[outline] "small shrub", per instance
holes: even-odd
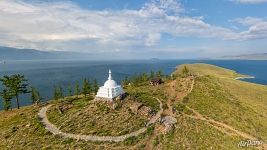
[[[131,137],[125,140],[124,143],[126,145],[132,145],[137,142],[137,138],[133,136],[134,137]]]
[[[100,111],[105,112],[109,111],[110,110],[109,107],[106,106],[101,104],[97,104],[97,108],[98,107]]]
[[[175,107],[175,111],[181,112],[184,111],[185,107],[185,105],[181,103],[178,103]]]
[[[142,144],[138,146],[138,149],[144,149],[146,146],[146,144]]]
[[[147,128],[147,134],[150,135],[152,134],[154,130],[154,126],[151,126]]]
[[[11,130],[13,130],[11,132],[13,133],[17,131],[18,129],[18,127],[17,126],[13,126]]]
[[[168,107],[168,106],[165,102],[162,107],[163,107],[164,110],[169,108]]]
[[[63,142],[63,144],[69,144],[73,142],[73,139],[69,138],[67,140],[66,138]]]
[[[122,104],[120,103],[119,103],[115,106],[115,110],[118,111],[122,108]]]
[[[189,97],[187,96],[183,98],[182,102],[184,103],[188,103],[189,99]]]
[[[159,144],[159,140],[158,135],[153,141],[153,146],[157,146]]]

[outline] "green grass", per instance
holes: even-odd
[[[19,150],[21,149],[25,150],[42,149],[115,149],[119,149],[123,150],[127,148],[128,149],[134,149],[134,145],[143,145],[148,137],[147,133],[143,134],[136,138],[134,144],[127,145],[123,142],[119,143],[99,142],[82,141],[78,141],[70,139],[65,139],[57,135],[53,135],[44,128],[37,116],[37,114],[41,107],[30,106],[26,106],[28,107],[23,107],[19,110],[14,110],[6,112],[0,111],[0,149],[15,149]],[[86,105],[83,101],[77,101],[73,103],[78,103],[84,106]],[[57,103],[56,101],[52,103]]]
[[[230,125],[239,130],[252,135],[261,139],[267,140],[267,126],[266,109],[258,111],[258,107],[250,107],[249,103],[248,103],[239,97],[232,95],[230,91],[222,86],[221,81],[213,77],[207,76],[199,77],[196,81],[194,90],[192,92],[188,97],[189,99],[186,105],[196,110],[203,115],[211,118],[215,120],[223,122],[226,124]],[[265,96],[267,99],[267,92]],[[256,101],[253,103],[257,103]]]
[[[178,125],[177,123],[177,128],[172,133],[165,135],[165,137],[160,140],[160,143],[158,147],[160,149],[172,150],[181,149],[188,149],[192,150],[199,149],[223,149],[221,150],[228,149],[230,150],[239,149],[237,143],[243,139],[236,137],[230,137],[220,132],[214,128],[210,126],[204,122],[197,120],[191,119],[186,117],[180,116],[181,117],[177,117]],[[245,149],[247,148],[243,148],[241,149]]]
[[[265,86],[232,79],[242,76],[233,71],[214,66],[203,64],[186,64],[192,74],[196,74],[200,76],[196,78],[193,91],[181,101],[176,101],[174,106],[177,111],[192,115],[194,114],[184,106],[187,105],[208,118],[211,118],[229,125],[242,132],[244,132],[256,137],[260,140],[267,141],[267,87]],[[162,139],[157,147],[159,149],[236,149],[240,149],[237,145],[238,142],[245,139],[239,137],[227,135],[219,131],[204,121],[192,119],[188,118],[189,117],[179,115],[177,118],[178,122],[177,127],[174,132],[169,134]],[[179,66],[177,71],[174,73],[179,74],[181,70],[182,66]],[[249,147],[241,149],[254,149],[253,147]]]
[[[159,90],[162,86],[157,87],[157,86],[146,85],[144,86],[137,87],[133,87],[126,89],[126,90],[128,94],[134,96],[138,102],[142,103],[147,106],[151,108],[155,111],[158,111],[160,108],[159,102],[154,98],[152,97],[157,97],[161,99],[163,99],[165,95],[164,94],[163,92]]]
[[[243,124],[247,126],[247,131],[256,136],[263,139],[263,140],[267,141],[267,86],[260,85],[241,81],[225,80],[220,80],[221,85],[232,95],[234,95],[241,105],[245,108],[245,113],[242,114],[242,116],[247,116],[246,123]]]
[[[138,130],[146,125],[147,119],[143,116],[138,115],[131,112],[129,108],[124,106],[118,110],[114,110],[106,104],[102,102],[89,102],[85,105],[83,101],[85,99],[80,99],[75,101],[72,107],[68,110],[61,114],[58,110],[59,105],[63,105],[61,103],[57,105],[52,106],[49,110],[47,114],[50,121],[57,126],[61,130],[65,132],[76,134],[89,134],[105,136],[115,136],[122,135]]]
[[[161,108],[159,108],[159,104],[157,100],[156,99],[152,97],[147,95],[148,94],[142,93],[140,94],[138,94],[137,97],[137,101],[146,105],[147,106],[151,107],[152,108],[156,111],[157,111]]]
[[[232,70],[227,69],[220,67],[208,64],[197,63],[195,64],[187,64],[179,65],[174,73],[175,74],[182,74],[182,71],[185,65],[188,69],[190,74],[197,75],[209,75],[217,77],[227,78],[231,78],[233,79],[239,77],[249,77],[246,75],[238,74],[238,73]]]
[[[191,107],[199,112],[204,115],[211,118],[225,123],[232,126],[237,129],[246,133],[248,133],[262,140],[267,141],[267,87],[263,85],[255,84],[237,80],[230,79],[235,77],[240,76],[233,71],[214,66],[203,64],[191,64],[187,65],[190,71],[200,75],[200,77],[196,77],[195,86],[192,92],[183,101],[183,103]],[[184,108],[180,105],[178,105],[180,109]]]

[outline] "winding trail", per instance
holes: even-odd
[[[194,115],[190,115],[183,113],[183,115],[193,119],[199,120],[203,121],[207,123],[216,129],[223,133],[224,133],[229,136],[239,136],[246,139],[253,140],[257,140],[259,139],[251,135],[238,130],[231,126],[221,122],[213,120],[213,119],[206,117],[205,117],[201,114],[195,110],[186,105],[186,108],[193,112]],[[267,150],[267,144],[263,143],[262,145],[256,146],[256,148]],[[187,94],[191,93],[194,88],[195,82],[195,80],[194,79],[189,90]]]
[[[195,81],[194,77],[190,76],[189,78],[191,81],[190,86],[187,90],[182,93],[181,92],[178,97],[178,95],[175,96],[175,99],[180,101],[181,100],[185,97],[190,93],[191,93],[194,87]],[[168,107],[165,111],[165,112],[167,115],[175,117],[175,115],[173,111],[173,101],[172,103],[170,98],[168,98],[166,103]],[[177,93],[173,87],[175,87],[175,86],[177,83],[177,81],[176,80],[172,81],[169,85],[171,87],[170,90],[171,92],[169,93],[175,93],[175,94]],[[173,95],[174,94],[169,94],[172,95],[171,97],[173,97]]]
[[[221,122],[219,122],[207,117],[205,117],[201,114],[195,110],[186,105],[186,108],[193,112],[195,114],[193,115],[189,115],[184,113],[182,114],[190,118],[204,121],[208,123],[215,128],[224,133],[230,136],[236,135],[234,136],[240,136],[247,139],[255,140],[258,139],[250,135],[243,132],[239,131],[235,129],[231,126],[228,125]],[[189,89],[186,93],[181,99],[189,94],[193,91],[195,83],[195,79],[193,78],[192,82]],[[232,133],[228,132],[231,131]]]
[[[239,131],[235,129],[231,126],[228,125],[221,122],[216,121],[210,118],[207,118],[203,116],[195,110],[187,106],[186,107],[186,108],[192,111],[195,115],[196,116],[184,114],[185,116],[195,119],[204,121],[209,123],[214,127],[224,133],[231,136],[232,135],[237,135],[247,139],[256,140],[258,139],[246,133]],[[229,131],[231,131],[234,133],[229,133]]]
[[[160,109],[154,117],[147,123],[146,127],[144,127],[134,132],[131,132],[131,133],[119,136],[106,136],[88,135],[75,134],[67,133],[63,132],[60,130],[53,124],[48,120],[46,111],[53,105],[49,105],[42,108],[41,109],[38,114],[38,116],[45,127],[45,129],[55,135],[59,135],[63,137],[64,138],[70,138],[78,140],[93,141],[112,142],[120,142],[125,140],[128,138],[138,136],[143,133],[147,131],[147,127],[148,127],[156,122],[160,117],[163,112],[162,104],[161,100],[155,97],[152,98],[155,98],[160,104]]]

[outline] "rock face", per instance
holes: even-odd
[[[176,122],[177,124],[177,119],[171,116],[166,116],[162,118],[161,117],[160,123],[162,123],[165,127],[164,133],[166,134],[173,130],[173,127],[174,129]]]
[[[149,118],[151,118],[153,114],[152,113],[151,114],[152,110],[150,107],[144,106],[139,109],[139,114],[145,116]]]
[[[137,114],[139,110],[143,105],[144,104],[136,102],[130,105],[132,106],[129,107],[134,114]]]
[[[121,94],[114,98],[115,101],[122,100],[125,98],[125,93],[123,94]]]
[[[146,106],[142,103],[137,102],[133,102],[135,103],[132,103],[129,107],[131,111],[135,114],[138,114],[144,116],[148,118],[150,118],[154,115],[150,112],[152,112],[152,109],[151,108]]]
[[[69,109],[73,107],[73,105],[71,104],[66,103],[64,104],[63,104],[57,107],[59,112],[62,114]]]

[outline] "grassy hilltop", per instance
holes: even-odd
[[[193,75],[199,75],[195,80],[195,84],[191,93],[186,96],[181,102],[175,102],[178,107],[182,107],[181,111],[191,115],[193,112],[182,106],[188,106],[199,113],[206,118],[212,119],[226,124],[238,130],[253,136],[266,142],[267,140],[267,87],[262,85],[236,80],[234,79],[238,77],[247,77],[244,75],[240,75],[234,71],[211,65],[205,64],[186,64],[178,67],[174,74],[180,74],[185,65]],[[193,122],[200,125],[192,126],[197,130],[189,132],[194,132],[193,135],[199,130],[199,137],[204,138],[205,136],[205,142],[212,147],[216,145],[223,149],[237,149],[236,142],[245,138],[238,138],[238,136],[220,135],[219,130],[211,132],[210,130],[213,130],[217,127],[210,129],[212,127],[212,123],[208,122],[209,127],[207,124],[203,127],[202,123],[208,123],[205,121],[195,121]],[[172,136],[179,138],[184,135],[181,134],[178,132]],[[192,120],[188,120],[185,126],[192,125]],[[202,144],[197,139],[197,143],[195,146]],[[174,142],[179,141],[173,138]],[[207,131],[212,133],[208,134],[207,135]]]
[[[267,143],[267,86],[236,80],[234,79],[238,77],[246,77],[246,75],[240,75],[234,71],[211,65],[205,64],[185,64],[177,67],[176,71],[172,73],[172,78],[164,78],[164,84],[157,86],[151,86],[147,83],[141,84],[137,86],[127,87],[126,90],[130,95],[137,95],[138,102],[156,111],[158,110],[158,104],[151,96],[161,99],[164,107],[163,116],[172,116],[176,118],[177,122],[174,129],[166,134],[163,131],[164,125],[158,122],[145,133],[137,137],[128,139],[126,141],[117,143],[101,142],[87,142],[79,140],[67,139],[52,134],[45,129],[38,119],[37,114],[42,106],[28,106],[18,110],[14,110],[6,112],[0,112],[0,149],[127,149],[215,149],[256,149],[256,147],[249,147],[239,148],[238,143],[242,140],[257,139]],[[142,116],[137,115],[131,112],[128,108],[129,102],[114,110],[107,108],[101,104],[92,104],[90,98],[79,98],[71,101],[72,108],[61,115],[54,106],[48,113],[49,120],[66,132],[102,135],[120,135],[124,132],[127,133],[142,127],[147,120]],[[64,99],[60,101],[54,101],[48,102],[56,106],[64,104],[71,99]],[[189,71],[187,75],[183,75],[183,69],[185,65]],[[96,122],[93,124],[89,121],[98,120],[108,121],[104,123]],[[106,116],[103,118],[99,118],[99,116]],[[118,121],[115,120],[117,115]],[[95,115],[90,114],[91,111]]]

